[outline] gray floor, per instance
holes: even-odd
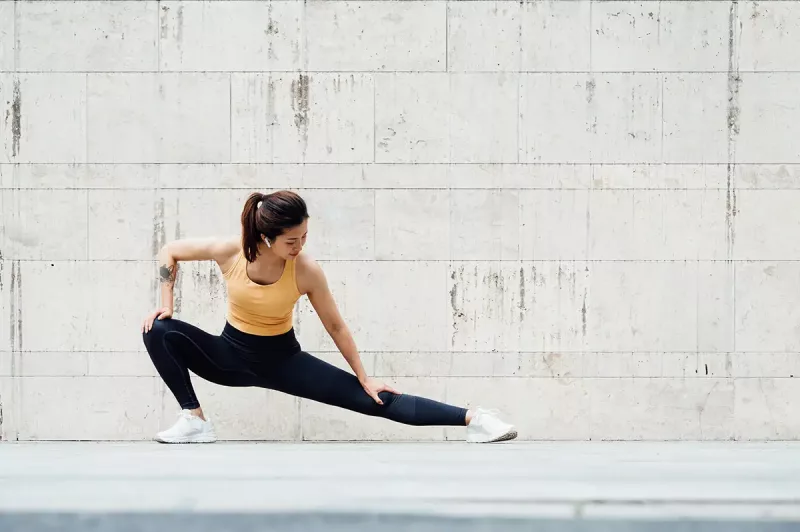
[[[251,531],[286,530],[446,530],[481,531],[498,529],[500,519],[504,530],[540,530],[544,531],[709,530],[800,530],[800,443],[618,443],[614,442],[542,443],[511,442],[487,447],[453,443],[342,443],[336,444],[224,443],[202,446],[169,446],[150,443],[0,443],[0,531],[27,530],[168,530],[173,529]]]

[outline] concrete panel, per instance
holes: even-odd
[[[734,168],[733,176],[735,189],[791,189],[800,188],[800,165],[782,164],[763,164],[759,165],[739,165]]]
[[[470,163],[519,162],[518,134],[519,112],[519,77],[512,74],[452,74],[450,78],[449,111],[450,162],[459,163]],[[476,101],[481,101],[481,105],[476,105]]]
[[[800,396],[800,379],[764,378],[762,379],[734,379],[735,393],[735,427],[734,438],[742,440],[794,440],[800,437],[800,424],[796,415],[796,406]]]
[[[450,79],[448,74],[381,74],[375,76],[375,162],[436,163],[447,162],[450,157],[449,129],[450,109]]]
[[[800,377],[800,358],[797,353],[754,353],[735,353],[730,355],[732,376],[739,378],[796,378]]]
[[[588,390],[590,409],[590,439],[595,440],[673,440],[677,439],[694,440],[730,439],[734,432],[735,402],[738,397],[731,379],[593,379],[582,380]]]
[[[726,74],[664,74],[663,147],[663,161],[673,163],[714,163],[727,162],[728,156],[727,91],[728,78]]]
[[[48,352],[26,351],[16,354],[15,367],[15,374],[18,378],[31,377],[85,377],[88,373],[87,352],[73,352],[59,351]]]
[[[428,165],[420,164],[372,164],[361,167],[360,178],[356,181],[348,181],[354,185],[377,189],[394,188],[412,189],[417,188],[448,188],[448,169],[445,165],[432,164]],[[305,186],[315,186],[316,180],[311,181],[307,172],[304,180]],[[348,188],[345,184],[344,188]]]
[[[449,352],[403,352],[389,351],[385,352],[374,353],[374,370],[369,374],[379,379],[389,380],[406,377],[446,377],[454,375],[453,368],[453,361],[457,356],[462,357],[461,353],[455,355]],[[478,364],[482,369],[490,371],[492,358],[485,353],[481,354],[476,354],[471,358],[477,362],[488,361],[488,363]]]
[[[157,199],[155,190],[112,190],[97,190],[81,191],[84,196],[88,195],[88,249],[84,255],[91,260],[154,260],[158,250],[155,244],[158,240],[155,231]]]
[[[234,388],[220,386],[191,375],[192,383],[205,414],[213,421],[218,439],[224,440],[254,440],[291,441],[300,439],[299,405],[297,398],[278,392],[257,388]],[[158,430],[164,430],[176,422],[180,407],[167,388],[164,395]]]
[[[176,318],[187,322],[211,334],[220,334],[225,324],[227,309],[227,296],[226,287],[218,264],[214,261],[188,261],[180,264],[176,287],[173,294]]]
[[[520,4],[512,2],[493,2],[475,1],[473,2],[456,2],[448,5],[448,17],[447,24],[448,36],[447,43],[448,61],[447,65],[450,72],[469,71],[516,71],[520,69],[521,50],[526,49],[520,45]]]
[[[0,364],[0,369],[3,375],[10,374],[12,361],[10,354],[13,347],[11,337],[12,328],[16,327],[12,317],[16,312],[16,287],[11,283],[16,281],[17,263],[11,261],[6,258],[0,259],[0,352],[7,354],[4,359],[4,363]]]
[[[161,386],[158,379],[151,377],[94,377],[88,378],[66,377],[29,377],[20,379],[20,417],[18,430],[20,440],[85,440],[90,439],[137,440],[150,438],[157,428],[158,413],[162,399],[159,391]],[[64,409],[51,407],[55,405],[69,405],[73,415],[64,415]]]
[[[736,318],[735,341],[736,350],[741,351],[770,352],[770,351],[793,352],[800,350],[800,330],[797,326],[800,315],[800,265],[796,262],[777,262],[760,261],[756,262],[741,262],[736,264],[735,305]]]
[[[663,125],[662,102],[662,76],[651,74],[610,74],[595,77],[594,95],[592,99],[596,126],[592,126],[594,137],[594,147],[592,151],[592,161],[599,163],[656,163],[662,161],[662,131]]]
[[[588,225],[589,242],[588,257],[594,260],[717,260],[726,258],[726,245],[727,227],[725,223],[726,201],[726,192],[721,190],[656,190],[594,190],[590,193],[588,223],[583,216],[565,222],[577,225]]]
[[[297,189],[302,185],[304,167],[298,165],[278,164],[181,164],[179,165],[158,165],[158,181],[160,188],[221,189],[257,190],[268,191],[278,189]],[[240,206],[236,205],[237,214]]]
[[[19,4],[18,11],[17,38],[20,44],[18,69],[31,71],[127,71],[158,70],[158,45],[155,27],[157,16],[157,2],[147,1],[141,2],[109,1],[100,3],[84,2],[28,2]]]
[[[545,71],[549,72],[572,71],[589,71],[591,54],[590,42],[591,22],[590,16],[591,10],[589,1],[582,0],[573,2],[529,2],[521,3],[520,26],[521,58],[520,68],[524,71]]]
[[[534,189],[587,188],[591,182],[591,167],[582,165],[512,164],[490,163],[492,164],[455,164],[447,166],[447,187],[453,189]]]
[[[524,260],[573,260],[587,257],[589,243],[588,238],[591,222],[589,203],[590,192],[585,190],[520,190],[520,212],[519,219],[520,257]],[[560,229],[554,231],[555,226]]]
[[[404,261],[352,262],[341,261],[321,264],[338,307],[360,351],[413,350],[444,351],[448,340],[446,289],[447,264],[443,262]],[[337,350],[306,298],[302,298],[296,312],[295,327],[303,347],[310,352]]]
[[[23,350],[44,351],[131,351],[143,348],[139,325],[146,314],[154,310],[157,276],[154,262],[111,262],[91,261],[87,262],[21,262],[17,280],[18,288],[22,290],[21,303],[21,329],[17,342]],[[42,323],[48,323],[48,334],[41,334]],[[59,298],[52,297],[57,289],[64,295]]]
[[[0,442],[5,441],[17,441],[19,437],[18,429],[20,421],[20,383],[21,379],[9,377],[0,377],[0,401],[3,405],[3,419],[0,425]]]
[[[86,88],[86,76],[82,74],[0,74],[0,113],[4,118],[0,123],[0,136],[2,143],[0,162],[78,163],[86,160],[86,139],[87,135],[86,114],[87,93]]]
[[[719,352],[732,352],[736,349],[735,338],[735,263],[729,261],[719,262],[703,262],[695,263],[698,278],[696,307],[697,311],[697,349],[702,351]]]
[[[518,263],[510,262],[451,262],[448,278],[448,338],[450,350],[479,352],[549,350],[584,350],[589,344],[587,334],[591,334],[592,320],[602,319],[591,316],[593,302],[589,297],[590,284],[595,281],[587,263],[569,262],[555,262]]]
[[[513,190],[455,190],[450,193],[451,197],[450,226],[450,258],[457,260],[517,260],[520,255],[520,194]]]
[[[518,82],[516,75],[500,74],[384,74],[376,76],[375,113],[376,162],[421,162],[425,163],[448,162],[517,162]],[[474,105],[479,98],[484,105]]]
[[[299,2],[167,2],[160,2],[160,69],[168,71],[236,71],[297,70],[302,69],[304,48],[303,21],[305,6]]]
[[[444,71],[446,60],[446,4],[438,1],[403,2],[343,2],[316,2],[305,5],[308,69],[327,71]]]
[[[525,74],[520,81],[520,115],[519,136],[520,161],[530,163],[585,163],[590,161],[597,124],[594,116],[596,109],[608,102],[595,102],[595,90],[600,81],[584,74]],[[619,122],[615,119],[614,124],[618,126]]]
[[[592,167],[587,165],[557,164],[484,164],[476,165],[451,165],[447,167],[447,183],[450,188],[457,189],[463,188],[474,189],[564,189],[587,188],[591,186]]]
[[[444,429],[440,427],[419,427],[406,425],[381,418],[368,416],[340,408],[307,400],[302,400],[300,420],[302,427],[302,439],[311,441],[322,440],[379,440],[432,440],[436,441],[444,439]],[[448,380],[433,378],[393,378],[383,380],[400,392],[425,397],[439,401],[445,401]]]
[[[225,238],[241,235],[241,214],[245,199],[251,191],[247,190],[212,189],[175,189],[161,191],[157,194],[152,229],[152,241],[165,243],[176,239],[218,237]],[[153,243],[153,249],[157,252],[158,248]],[[156,235],[156,231],[163,231],[160,235]]]
[[[303,190],[299,192],[306,202],[311,217],[308,223],[309,233],[304,250],[316,259],[323,260],[372,260],[375,255],[375,209],[374,192],[370,190]]]
[[[740,163],[768,163],[772,164],[800,162],[800,150],[797,149],[795,129],[800,120],[800,102],[797,98],[795,87],[800,83],[800,73],[756,73],[758,74],[740,74],[741,81],[738,85],[738,93],[733,101],[739,104],[729,112],[732,130],[739,133],[735,138],[736,146],[736,161]]]
[[[88,117],[89,137],[88,157],[91,162],[140,163],[225,162],[230,161],[230,82],[226,74],[163,74],[145,73],[141,74],[90,74],[88,79],[89,101]]]
[[[600,262],[589,265],[591,284],[585,298],[585,320],[586,340],[592,349],[600,351],[695,351],[698,345],[698,295],[700,279],[697,264],[688,262]],[[704,319],[710,319],[708,311]]]
[[[377,259],[428,260],[445,260],[449,258],[451,196],[447,190],[379,190],[375,192],[375,253]]]
[[[592,70],[600,71],[726,71],[728,66],[730,2],[698,2],[668,1],[659,3],[622,1],[618,2],[602,2],[592,7]]]
[[[88,250],[87,203],[87,192],[83,190],[47,190],[8,189],[0,191],[2,211],[0,215],[4,228],[4,235],[2,249],[3,256],[9,259],[40,260],[67,260],[86,259]]]
[[[309,75],[273,74],[232,74],[232,130],[231,147],[233,160],[239,162],[296,162],[319,163],[331,162],[344,163],[373,161],[374,155],[373,136],[374,92],[372,76],[367,74],[344,74],[314,73]]]
[[[130,189],[155,188],[158,178],[158,167],[154,165],[124,165],[66,164],[20,164],[12,166],[0,166],[0,188],[45,189],[49,191],[63,189]]]
[[[739,13],[740,31],[738,57],[739,68],[743,70],[768,71],[800,71],[800,14],[795,3],[746,1],[739,4]]]
[[[159,377],[158,373],[143,346],[141,351],[133,352],[87,352],[85,356],[87,364],[87,372],[89,376],[109,377],[113,376],[134,377]]]
[[[591,187],[597,189],[688,189],[692,190],[701,189],[725,189],[727,185],[727,166],[722,164],[718,165],[706,164],[690,165],[686,164],[674,165],[615,164],[594,165],[590,168],[591,176]]]
[[[738,260],[800,260],[800,212],[797,207],[800,199],[800,190],[748,190],[736,191],[735,239],[734,254]]]
[[[15,52],[16,48],[15,29],[15,3],[11,2],[0,2],[0,71],[11,71],[15,70]]]
[[[375,376],[388,378],[401,377],[480,377],[502,379],[508,377],[540,380],[557,379],[632,378],[678,378],[789,377],[800,373],[800,364],[795,354],[756,354],[717,352],[596,352],[592,351],[576,352],[505,351],[483,352],[391,352],[375,353]]]

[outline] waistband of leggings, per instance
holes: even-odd
[[[275,353],[294,354],[302,349],[297,339],[293,328],[283,334],[268,336],[256,335],[244,332],[236,328],[227,321],[226,322],[222,332],[222,336],[244,348],[247,348],[254,351],[263,351],[266,353]]]

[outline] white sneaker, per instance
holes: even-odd
[[[495,410],[490,410],[478,408],[472,418],[467,428],[467,442],[472,443],[484,443],[505,441],[513,439],[517,437],[517,431],[513,425],[503,422],[499,417],[499,413]]]
[[[212,443],[216,441],[216,437],[214,429],[210,419],[204,420],[192,414],[190,410],[183,409],[181,412],[177,422],[170,428],[157,434],[155,440],[162,443]]]

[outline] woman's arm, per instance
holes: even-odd
[[[298,264],[302,273],[298,271],[298,289],[307,295],[311,304],[317,313],[323,325],[335,344],[354,372],[365,391],[379,404],[383,404],[377,393],[384,391],[398,393],[394,389],[367,376],[362,364],[355,342],[349,329],[342,318],[328,285],[326,277],[320,266],[312,259],[302,254],[298,258]]]
[[[157,310],[147,316],[142,326],[143,333],[149,331],[155,319],[164,319],[172,316],[174,305],[174,286],[177,275],[179,261],[204,260],[213,260],[218,263],[223,272],[231,265],[239,249],[240,244],[237,238],[197,238],[175,240],[164,245],[159,251],[157,256],[158,268],[158,276],[161,286],[161,305]]]

